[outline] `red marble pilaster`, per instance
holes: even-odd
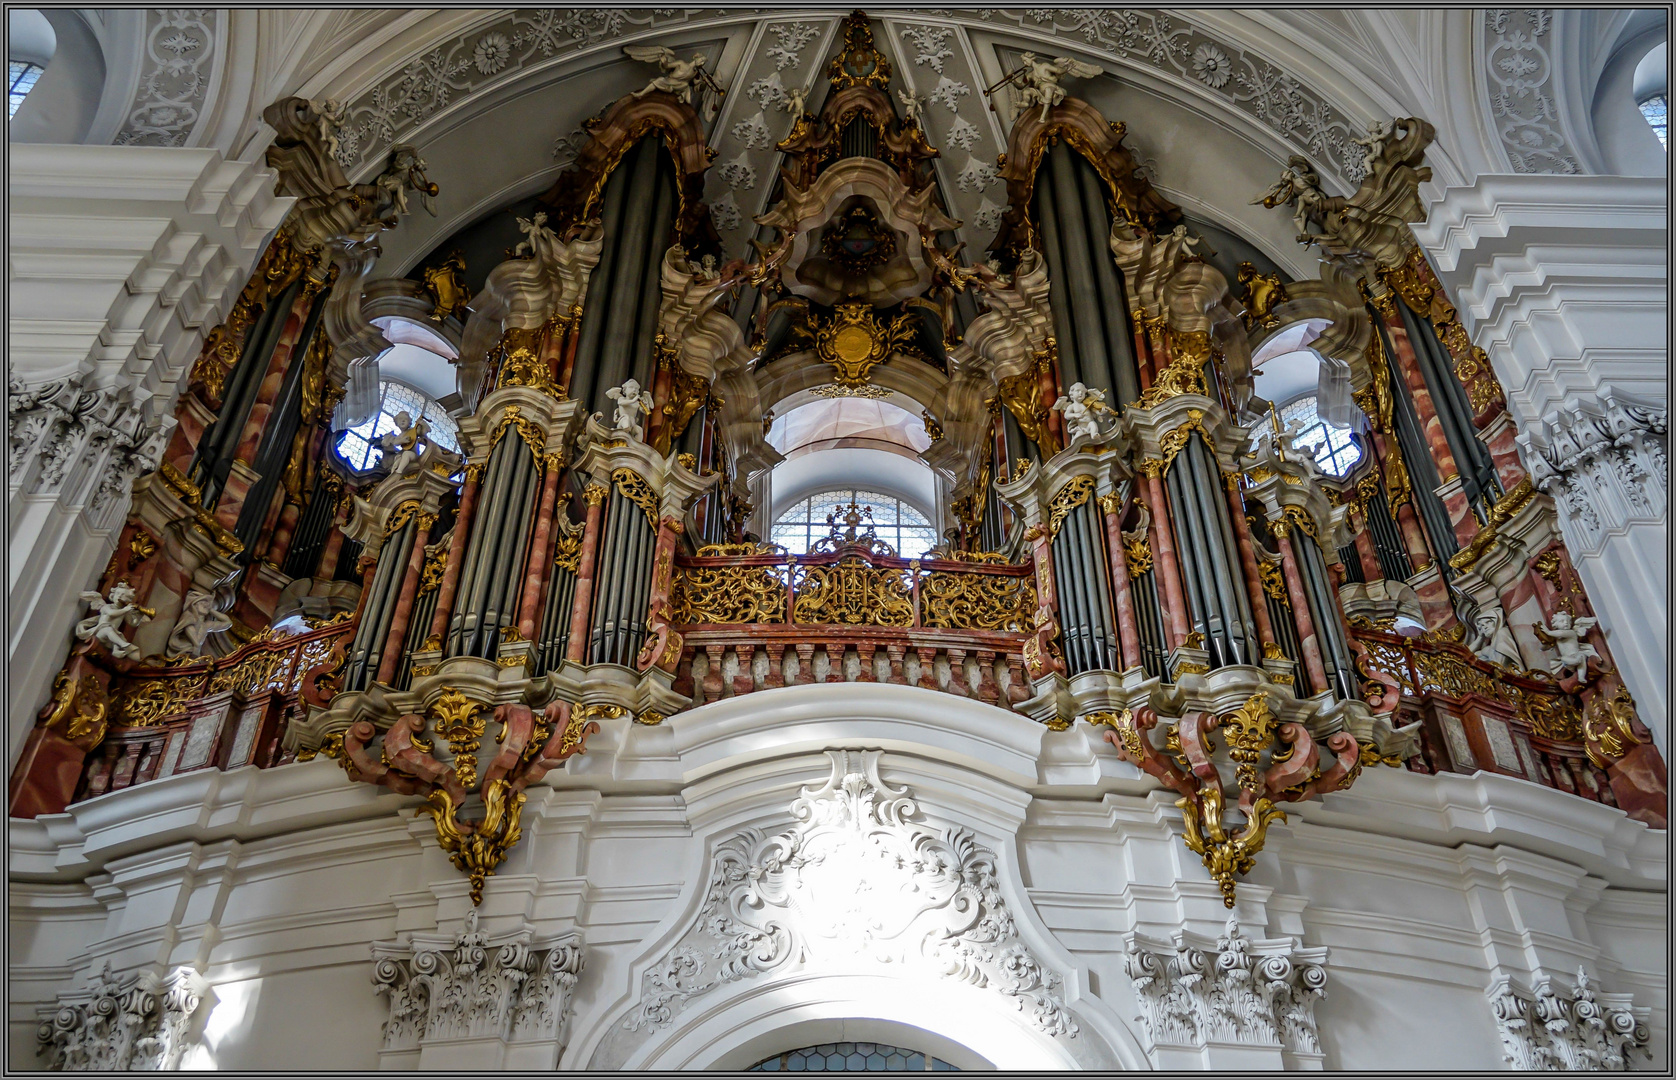
[[[431,524],[426,515],[420,515],[416,525],[414,540],[381,656],[376,681],[391,686],[404,651],[406,635],[425,559],[426,537]]]
[[[574,663],[583,663],[590,636],[590,616],[596,553],[599,537],[603,503],[608,495],[608,490],[599,484],[590,484],[584,493],[587,508],[579,554],[578,571],[565,660]],[[719,671],[720,660],[718,656],[712,660],[712,669]]]
[[[1120,518],[1114,507],[1104,511],[1105,529],[1113,576],[1114,597],[1119,631],[1123,670],[1138,666],[1142,663],[1139,645],[1139,633],[1134,607],[1133,592],[1121,530]]]
[[[1356,530],[1352,536],[1364,582],[1372,582],[1385,579],[1384,572],[1378,561],[1377,554],[1367,527],[1366,518],[1357,512],[1352,523]]]
[[[1181,646],[1190,632],[1188,613],[1183,584],[1168,519],[1168,505],[1161,476],[1148,475],[1146,479],[1149,494],[1148,501],[1151,514],[1151,538],[1154,555],[1154,574],[1156,582],[1161,583],[1164,595],[1162,603],[1168,650],[1172,651]]]
[[[1294,550],[1286,531],[1282,528],[1275,530],[1282,559],[1282,566],[1305,667],[1311,681],[1312,693],[1327,689],[1329,685],[1324,668],[1319,643],[1307,599],[1308,595],[1297,568]]]
[[[524,586],[519,608],[518,624],[520,634],[525,641],[534,641],[542,594],[541,586],[546,576],[546,566],[552,550],[550,539],[557,488],[561,470],[558,459],[554,457],[548,460],[539,506],[530,543]]]
[[[438,588],[438,596],[431,624],[421,648],[426,651],[440,649],[447,630],[458,585],[461,566],[480,488],[480,474],[468,469],[448,548],[443,576]]]
[[[314,301],[313,293],[306,290],[299,294],[287,316],[278,342],[275,347],[232,454],[236,461],[253,463],[292,358],[307,323],[309,311]],[[249,485],[233,483],[235,474],[230,475],[215,508],[216,519],[231,530],[240,516]]]
[[[1245,510],[1244,500],[1236,479],[1228,484],[1228,496],[1245,585],[1260,641],[1263,646],[1275,644],[1276,638],[1261,583],[1261,576],[1256,557],[1255,548]]]

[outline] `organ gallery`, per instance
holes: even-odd
[[[1664,409],[1624,395],[1534,428],[1490,341],[1500,331],[1437,248],[1439,191],[1460,186],[1450,117],[1382,114],[1317,135],[1185,118],[1187,100],[1069,13],[613,13],[485,12],[436,52],[460,99],[428,118],[417,68],[355,86],[321,73],[250,114],[264,145],[220,191],[252,252],[168,384],[112,395],[100,364],[9,383],[12,496],[83,482],[108,538],[87,580],[66,578],[32,701],[12,700],[11,925],[35,938],[12,962],[14,1066],[34,1068],[1166,1068],[1642,1068],[1665,1062],[1663,684],[1624,643],[1574,552],[1603,489],[1578,490],[1562,442],[1605,431],[1635,484],[1666,476]],[[1149,24],[1201,95],[1254,55],[1155,13]],[[219,256],[184,263],[169,289],[220,274]],[[1370,1035],[1368,1000],[1412,1018]],[[180,24],[197,49],[221,31]]]

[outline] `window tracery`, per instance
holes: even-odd
[[[904,500],[891,495],[854,488],[846,488],[821,492],[798,501],[779,516],[772,529],[772,541],[795,553],[807,552],[816,541],[830,533],[828,516],[841,520],[844,509],[853,504],[871,508],[871,522],[878,537],[904,557],[911,558],[922,557],[937,541],[936,530],[923,512]]]
[[[335,448],[338,455],[354,469],[363,471],[375,467],[382,458],[376,443],[383,436],[401,430],[395,419],[398,413],[406,412],[411,420],[423,419],[429,426],[429,438],[443,448],[453,452],[459,452],[457,424],[436,400],[399,381],[386,379],[380,382],[380,398],[377,411],[365,421],[342,431],[336,439]]]

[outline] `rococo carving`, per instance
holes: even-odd
[[[964,983],[1005,996],[1035,1027],[1053,1036],[1073,1036],[1078,1029],[1061,997],[1061,979],[1042,965],[1023,941],[997,883],[997,857],[964,828],[937,830],[924,823],[909,789],[889,786],[878,774],[880,751],[828,750],[832,773],[820,787],[804,787],[787,810],[797,824],[775,835],[749,828],[721,842],[714,851],[703,904],[686,933],[643,975],[640,1000],[624,1024],[630,1030],[667,1025],[693,999],[721,985],[772,971],[848,967],[860,959]]]

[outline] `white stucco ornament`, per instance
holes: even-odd
[[[771,972],[916,972],[961,982],[1008,997],[1034,1026],[1052,1036],[1074,1036],[1078,1029],[1060,996],[1060,979],[1042,965],[1023,942],[998,885],[996,856],[963,828],[936,830],[914,819],[920,813],[908,789],[890,787],[878,777],[879,751],[827,750],[833,772],[820,788],[805,787],[789,809],[797,824],[775,836],[748,828],[723,841],[715,850],[703,906],[694,922],[663,958],[644,974],[640,1002],[624,1024],[630,1030],[668,1025],[687,1002],[725,984]]]
[[[210,987],[194,969],[181,966],[162,978],[147,968],[121,977],[113,974],[108,960],[87,989],[60,996],[56,1006],[43,1007],[37,1035],[37,1050],[52,1071],[158,1071],[179,1069],[184,1056],[196,1045],[192,1037],[193,1021]]]

